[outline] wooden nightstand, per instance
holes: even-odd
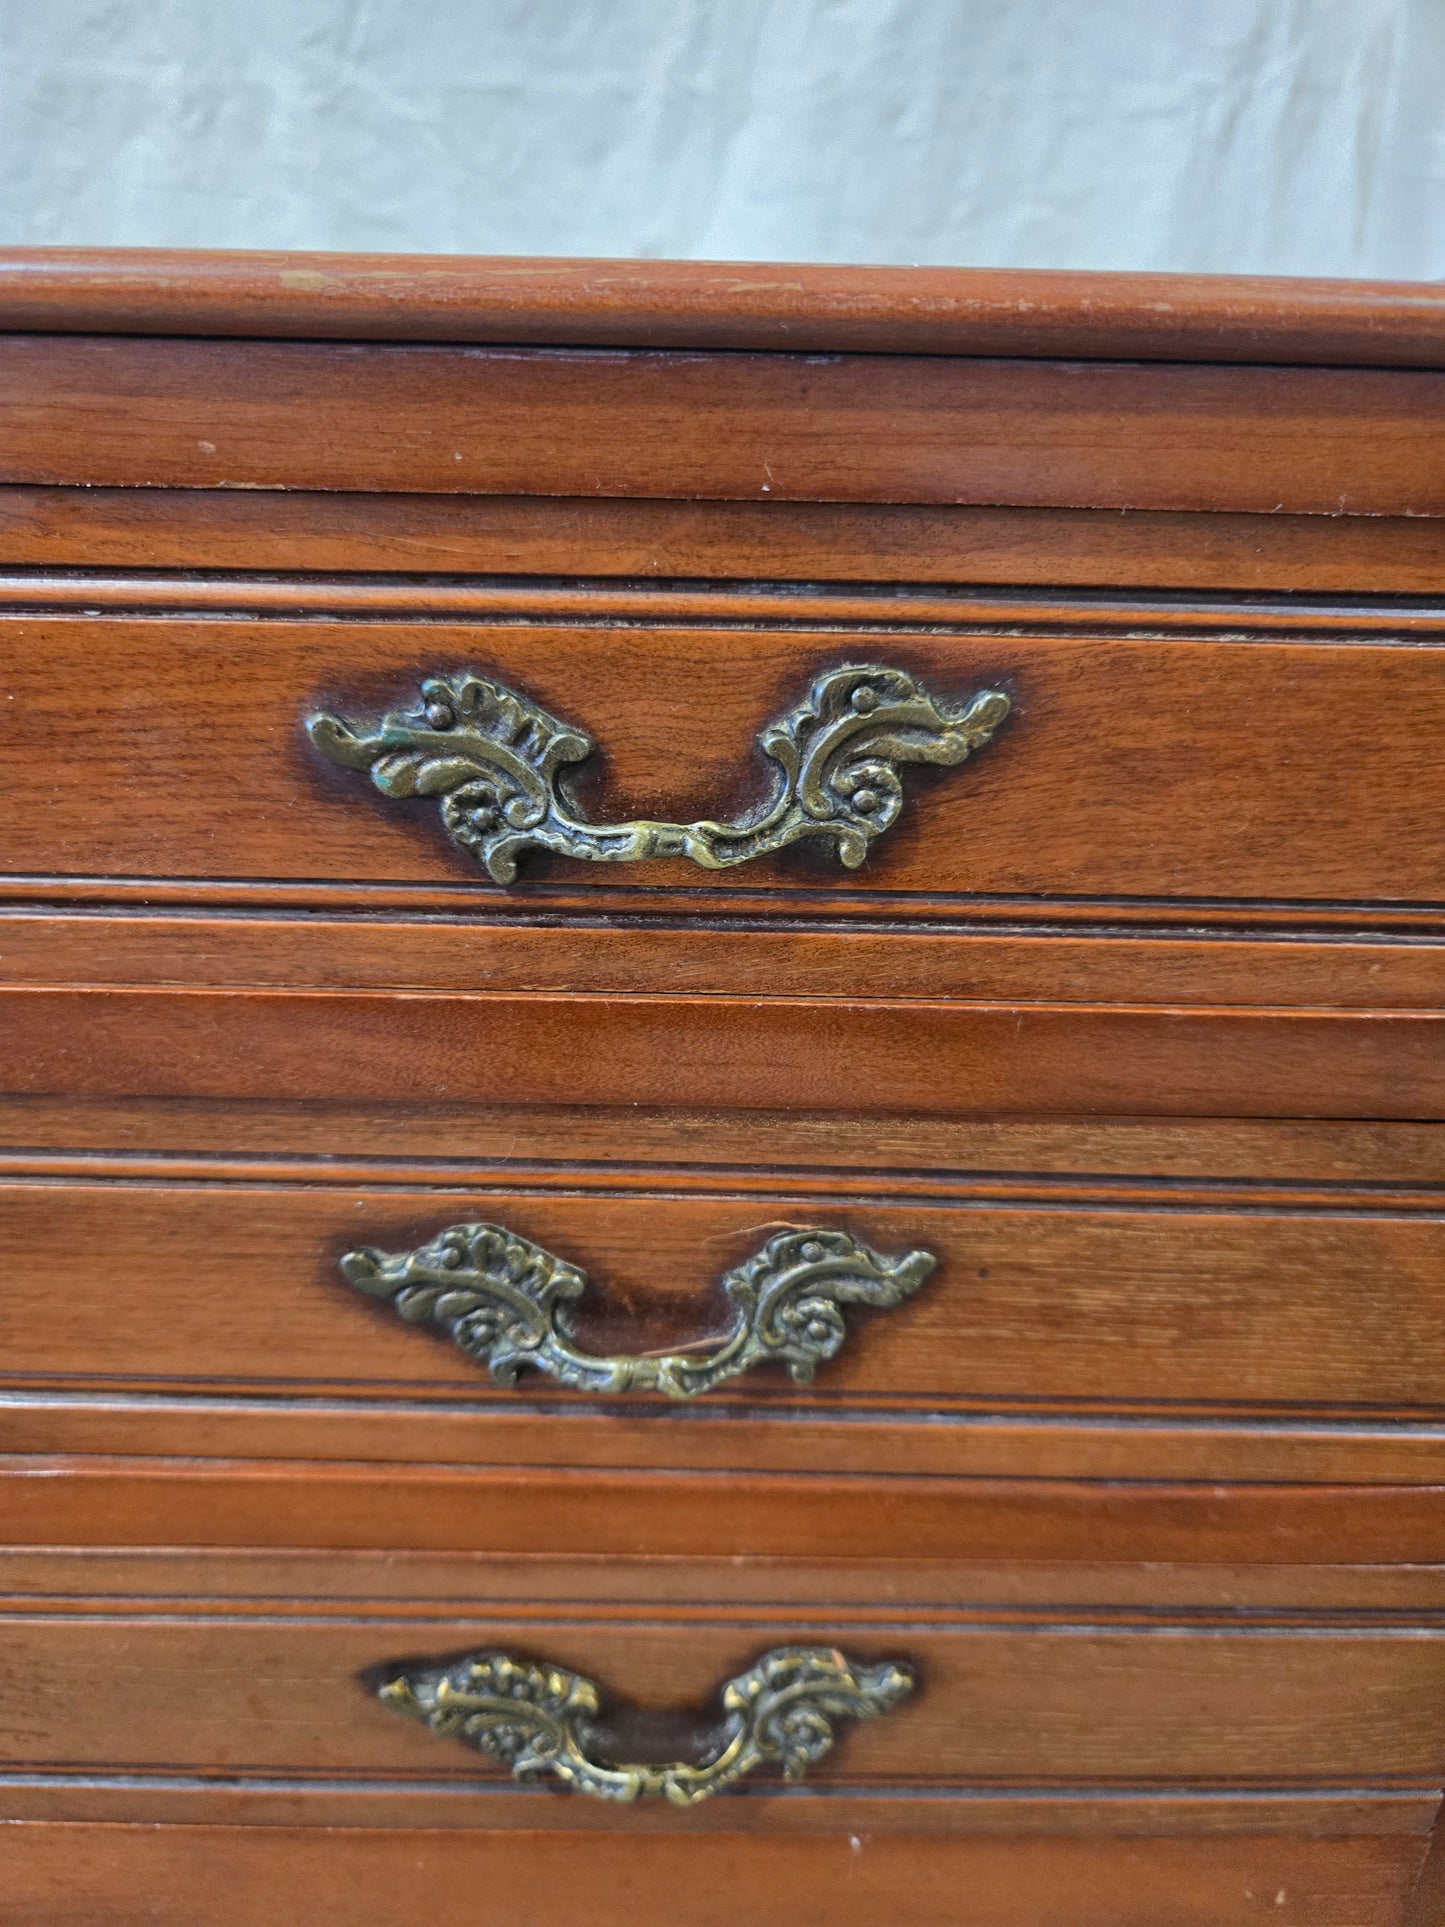
[[[1445,1766],[1445,291],[1343,284],[895,271],[23,251],[0,258],[0,1637],[5,1920],[269,1923],[305,1910],[309,1927],[496,1921],[500,1927],[883,1927],[1425,1927],[1442,1919],[1429,1853]]]

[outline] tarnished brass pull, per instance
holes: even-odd
[[[390,1303],[403,1319],[435,1328],[504,1385],[514,1385],[520,1367],[531,1365],[570,1387],[598,1394],[657,1389],[677,1399],[691,1398],[762,1363],[784,1363],[795,1381],[810,1381],[818,1364],[833,1357],[846,1338],[843,1304],[890,1308],[909,1298],[936,1267],[934,1255],[919,1249],[890,1260],[840,1229],[793,1230],[774,1237],[758,1254],[722,1279],[722,1290],[733,1310],[733,1325],[723,1338],[669,1353],[596,1357],[578,1349],[567,1328],[566,1307],[585,1292],[586,1274],[499,1225],[470,1223],[452,1226],[415,1250],[390,1254],[367,1247],[349,1252],[339,1261],[346,1280],[368,1296]]]
[[[730,867],[810,837],[829,840],[845,867],[861,865],[870,843],[896,820],[903,802],[898,766],[913,763],[955,765],[988,743],[1011,709],[1007,694],[984,689],[958,707],[937,701],[905,672],[875,663],[837,667],[817,677],[807,700],[761,732],[758,745],[780,770],[771,799],[737,822],[643,820],[595,825],[580,818],[565,794],[563,770],[592,754],[593,741],[505,686],[474,673],[439,674],[424,682],[417,707],[389,712],[372,725],[353,725],[328,711],[308,717],[307,730],[317,749],[342,767],[367,772],[378,789],[391,798],[437,797],[448,835],[483,863],[496,883],[514,882],[518,857],[532,848],[604,863],[682,856],[709,870]]]
[[[385,1704],[425,1722],[442,1737],[458,1737],[509,1766],[515,1779],[526,1782],[552,1774],[572,1789],[621,1803],[659,1795],[683,1807],[713,1795],[764,1763],[781,1763],[785,1779],[795,1781],[831,1749],[839,1720],[866,1720],[890,1710],[913,1690],[915,1675],[908,1665],[889,1661],[868,1668],[827,1647],[783,1647],[768,1652],[748,1671],[728,1681],[721,1691],[723,1718],[707,1740],[700,1761],[658,1765],[623,1763],[612,1759],[596,1727],[603,1703],[595,1682],[562,1668],[530,1663],[495,1652],[475,1653],[449,1666],[400,1672],[378,1689]]]

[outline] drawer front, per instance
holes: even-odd
[[[15,874],[473,885],[489,903],[500,895],[478,858],[520,866],[521,886],[683,886],[704,880],[694,864],[663,853],[688,841],[719,890],[926,893],[1438,903],[1442,881],[1432,788],[1445,712],[1445,657],[1361,615],[1357,634],[1212,636],[1037,633],[1024,614],[1003,633],[942,634],[845,624],[814,632],[762,622],[696,628],[428,621],[132,620],[15,614],[4,620],[5,686],[17,719],[0,762],[0,867]],[[759,754],[759,737],[813,703],[821,676],[860,661],[899,671],[951,715],[992,689],[1013,706],[961,768],[914,768],[963,756],[960,731],[932,722],[876,762],[830,762],[791,790],[787,748]],[[428,677],[474,671],[543,708],[569,744],[545,771],[528,764],[516,813],[492,766],[477,764],[454,704],[421,694]],[[441,745],[441,759],[342,767],[305,738],[306,719],[327,713],[367,736],[390,713],[416,715],[405,740]],[[790,823],[772,837],[721,831],[750,823],[773,797]],[[83,699],[99,660],[110,662],[103,726]],[[636,834],[613,834],[600,863],[591,827],[621,824]],[[861,757],[885,742],[843,732]],[[569,798],[555,779],[580,755]],[[1135,627],[1163,619],[1141,605]]]
[[[342,1777],[505,1790],[510,1766],[463,1736],[438,1732],[382,1690],[482,1654],[569,1672],[597,1685],[597,1700],[567,1711],[547,1680],[509,1690],[527,1726],[546,1718],[565,1728],[589,1761],[705,1762],[717,1746],[724,1682],[746,1679],[768,1655],[806,1650],[843,1656],[860,1677],[897,1668],[914,1677],[914,1689],[863,1710],[857,1695],[794,1687],[787,1696],[832,1718],[835,1744],[804,1765],[807,1783],[821,1787],[1215,1789],[1437,1788],[1445,1768],[1445,1637],[1432,1626],[1195,1624],[1157,1613],[1110,1626],[1108,1614],[1062,1621],[1015,1610],[1005,1622],[823,1617],[798,1609],[744,1613],[725,1626],[699,1608],[662,1618],[614,1608],[604,1620],[588,1612],[368,1614],[363,1606],[319,1615],[254,1607],[242,1618],[204,1603],[116,1617],[7,1609],[0,1621],[0,1652],[24,1693],[0,1743],[6,1770]],[[747,1786],[777,1785],[781,1758],[765,1748]],[[555,1794],[559,1775],[544,1757],[531,1778]],[[539,1799],[519,1810],[515,1825],[547,1824]],[[767,1689],[743,1702],[746,1723],[773,1704]]]
[[[478,1191],[335,1183],[319,1158],[307,1183],[0,1182],[6,1285],[0,1319],[0,1379],[11,1385],[100,1385],[300,1395],[327,1389],[370,1399],[467,1401],[480,1415],[547,1406],[554,1450],[565,1451],[568,1413],[599,1399],[669,1408],[673,1439],[710,1404],[777,1410],[777,1424],[843,1407],[964,1412],[981,1408],[1396,1416],[1437,1423],[1445,1404],[1445,1223],[1428,1191],[1379,1209],[1365,1190],[1328,1208],[1254,1204],[1245,1185],[1228,1209],[1178,1203],[1159,1180],[1145,1209],[1036,1192],[1034,1203],[989,1201],[984,1180],[933,1201],[882,1198],[842,1177],[831,1197],[752,1174],[758,1196],[671,1196],[665,1178],[615,1196],[604,1178],[558,1173],[549,1188],[515,1189],[499,1171]],[[465,1233],[436,1244],[449,1227],[499,1226],[516,1241],[478,1256]],[[812,1344],[784,1308],[803,1302],[829,1327]],[[526,1342],[505,1339],[503,1314],[522,1292]],[[671,1352],[677,1370],[660,1385],[641,1363]],[[740,1355],[727,1367],[711,1365],[731,1333]],[[501,1322],[491,1338],[464,1321],[479,1314]],[[349,1251],[379,1254],[341,1266]]]

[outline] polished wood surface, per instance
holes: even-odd
[[[780,1172],[760,1196],[729,1197],[727,1181],[658,1169],[619,1197],[612,1177],[571,1168],[471,1188],[464,1171],[370,1188],[340,1179],[324,1158],[295,1168],[289,1184],[261,1184],[213,1160],[195,1166],[191,1183],[155,1183],[135,1164],[103,1183],[0,1182],[0,1236],[6,1255],[0,1379],[129,1383],[254,1391],[345,1386],[353,1397],[446,1394],[496,1408],[541,1400],[559,1416],[585,1400],[532,1373],[510,1394],[440,1336],[407,1325],[344,1283],[336,1259],[358,1244],[405,1251],[455,1222],[496,1222],[583,1269],[591,1281],[567,1322],[586,1351],[631,1353],[673,1349],[728,1328],[716,1280],[754,1255],[779,1225],[843,1228],[890,1256],[921,1247],[938,1257],[938,1270],[911,1300],[885,1314],[850,1313],[848,1341],[807,1389],[770,1367],[706,1395],[705,1403],[783,1408],[786,1429],[811,1398],[823,1409],[896,1400],[939,1414],[956,1404],[1080,1404],[1090,1410],[1212,1408],[1259,1414],[1368,1408],[1445,1419],[1445,1191],[1381,1200],[1372,1186],[1311,1206],[1281,1188],[1271,1209],[1250,1184],[1208,1206],[1157,1180],[1134,1204],[1091,1205],[1086,1184],[991,1200],[986,1180],[933,1199],[890,1199],[886,1179],[831,1173],[793,1190]],[[62,1315],[55,1315],[56,1220],[70,1243],[104,1258],[71,1268]],[[659,1460],[683,1453],[679,1425],[656,1431]],[[830,1463],[822,1428],[819,1470]]]
[[[768,264],[311,253],[303,259],[281,252],[9,247],[0,252],[0,329],[118,334],[245,335],[405,340],[1043,356],[1440,366],[1445,345],[1445,300],[1436,286],[1414,283],[1264,277]]]
[[[320,707],[363,719],[415,701],[421,679],[438,668],[474,668],[517,687],[600,745],[573,781],[578,802],[593,819],[718,817],[759,803],[771,790],[755,735],[804,696],[818,672],[852,659],[897,664],[949,701],[995,685],[1011,691],[1015,707],[995,741],[957,771],[905,771],[905,811],[856,873],[802,847],[711,877],[679,859],[629,869],[529,858],[520,887],[708,887],[721,899],[762,888],[905,894],[1356,901],[1439,905],[1442,893],[1437,824],[1420,802],[1445,726],[1445,654],[1376,611],[1358,611],[1353,635],[1306,640],[1264,633],[1245,638],[1048,634],[998,623],[999,633],[800,629],[762,622],[686,628],[653,625],[640,598],[637,624],[520,622],[134,619],[39,615],[0,620],[15,718],[0,775],[0,862],[11,873],[473,884],[479,907],[524,900],[501,890],[442,833],[434,801],[386,802],[363,776],[332,766],[304,740],[303,718]],[[126,668],[102,727],[74,693],[94,673],[95,653]]]
[[[1042,1917],[1068,1927],[1194,1927],[1398,1927],[1421,1865],[1421,1842],[1393,1837],[1279,1839],[1250,1833],[1205,1840],[892,1841],[843,1833],[818,1841],[651,1836],[644,1852],[626,1836],[550,1834],[543,1829],[493,1835],[374,1829],[142,1827],[15,1826],[15,1868],[0,1903],[8,1927],[73,1927],[77,1905],[129,1910],[156,1927],[190,1927],[223,1891],[232,1927],[266,1927],[304,1892],[315,1927],[388,1927],[421,1911],[439,1927],[466,1927],[476,1920],[479,1892],[510,1927],[545,1927],[579,1909],[598,1927],[632,1927],[661,1892],[669,1927],[735,1927],[736,1920],[786,1920],[794,1927],[871,1927],[907,1900],[910,1927],[957,1927],[960,1894],[966,1894],[973,1927],[1036,1927]]]
[[[846,1548],[875,1548],[903,1560],[1125,1560],[1212,1563],[1445,1563],[1445,1488],[1435,1485],[1187,1480],[1052,1479],[592,1469],[552,1464],[499,1467],[188,1457],[18,1453],[0,1459],[0,1545],[393,1548],[410,1551],[572,1552],[605,1557],[826,1557]]]
[[[300,918],[280,893],[256,889],[246,907],[197,914],[209,895],[202,885],[186,913],[86,905],[106,894],[104,878],[73,894],[53,879],[35,879],[24,902],[16,879],[8,906],[0,896],[0,983],[76,986],[173,984],[213,988],[596,992],[618,995],[732,993],[818,998],[869,996],[1032,1003],[1043,1001],[1276,1009],[1298,1005],[1363,1010],[1436,1010],[1445,996],[1445,916],[1425,908],[1405,930],[1405,912],[1371,917],[1368,931],[1314,920],[1308,908],[1284,907],[1247,932],[1203,907],[1169,920],[1167,906],[1098,907],[1095,923],[1057,921],[1040,905],[959,906],[953,915],[927,900],[911,921],[877,918],[877,904],[864,901],[854,918],[819,914],[811,892],[800,920],[737,914],[690,921],[655,916],[658,899],[649,892],[630,919],[615,914],[635,905],[632,891],[562,908],[538,892],[487,901],[481,887],[410,917],[368,892],[353,915],[313,911]]]
[[[650,1167],[726,1172],[728,1183],[766,1189],[775,1166],[795,1182],[823,1156],[825,1172],[887,1174],[888,1189],[985,1177],[995,1197],[1033,1195],[1040,1177],[1126,1204],[1164,1177],[1197,1202],[1212,1202],[1222,1180],[1248,1183],[1262,1204],[1280,1201],[1270,1182],[1333,1203],[1337,1186],[1374,1186],[1379,1199],[1445,1182],[1445,1128],[1438,1124],[1280,1120],[1022,1118],[1009,1114],[960,1119],[779,1110],[731,1114],[664,1108],[397,1102],[369,1106],[302,1101],[61,1098],[0,1093],[0,1139],[10,1176],[36,1168],[37,1154],[50,1154],[47,1172],[72,1177],[98,1172],[98,1152],[116,1159],[107,1175],[126,1175],[131,1157],[177,1155],[168,1172],[194,1175],[195,1154],[223,1154],[249,1178],[276,1176],[279,1161],[321,1153],[339,1178],[363,1182],[407,1162],[445,1180],[453,1164],[486,1165],[502,1183],[518,1163],[534,1172],[544,1165],[611,1173],[614,1184],[648,1184]]]
[[[804,581],[1093,585],[1226,591],[1298,590],[1437,595],[1445,562],[1445,518],[1311,516],[862,504],[742,503],[564,498],[38,487],[0,486],[0,564],[98,568],[493,572],[522,576],[788,578]]]
[[[619,998],[533,994],[314,993],[12,988],[0,992],[0,1079],[15,1093],[302,1100],[715,1106],[770,1110],[792,1099],[819,1110],[863,1108],[925,1116],[1088,1114],[1439,1119],[1445,1115],[1445,1012],[1192,1010],[1159,1006],[1030,1005],[732,998],[693,996]]]
[[[198,1607],[157,1618],[133,1612],[119,1619],[0,1611],[0,1664],[25,1683],[23,1702],[0,1736],[0,1768],[272,1775],[507,1785],[507,1769],[398,1716],[377,1698],[373,1674],[474,1650],[528,1654],[605,1684],[608,1743],[621,1756],[685,1757],[707,1733],[716,1688],[777,1643],[837,1646],[867,1662],[905,1657],[920,1673],[918,1694],[883,1718],[851,1727],[807,1778],[816,1787],[1157,1787],[1197,1791],[1385,1782],[1428,1794],[1445,1772],[1445,1627],[1278,1629],[1263,1623],[1199,1629],[1162,1618],[1119,1627],[1103,1621],[956,1625],[822,1618],[805,1612],[724,1614],[726,1624],[632,1617],[443,1615],[319,1621],[300,1614],[234,1621]],[[750,1784],[777,1783],[776,1769]]]
[[[0,1549],[0,1599],[27,1613],[112,1616],[213,1610],[229,1616],[332,1615],[362,1606],[372,1619],[488,1611],[497,1616],[569,1617],[581,1603],[599,1620],[618,1607],[659,1619],[715,1614],[724,1608],[757,1613],[840,1612],[855,1626],[867,1621],[929,1623],[962,1613],[1002,1624],[1021,1610],[1038,1622],[1079,1623],[1108,1607],[1121,1625],[1142,1613],[1190,1624],[1230,1624],[1243,1610],[1296,1626],[1329,1623],[1342,1614],[1356,1623],[1436,1625],[1445,1611],[1445,1564],[1225,1563],[990,1562],[974,1559],[927,1561],[841,1555],[654,1558],[570,1553],[418,1552],[389,1547],[338,1554],[311,1549],[149,1548],[114,1545]]]
[[[0,482],[225,488],[236,487],[942,504],[1373,515],[1445,515],[1445,375],[1432,370],[1240,367],[991,358],[686,354],[0,334]]]
[[[9,252],[0,272],[0,1670],[5,1922],[199,1921],[271,1922],[305,1890],[322,1925],[474,1918],[479,1891],[514,1927],[639,1920],[664,1892],[669,1927],[975,1919],[984,1927],[1438,1927],[1445,1862],[1445,1363],[1438,1338],[1445,1122],[1440,809],[1445,304],[1438,290],[1158,278]],[[830,666],[895,661],[946,699],[1001,685],[1016,705],[996,743],[961,771],[910,771],[905,815],[855,875],[800,850],[716,878],[675,863],[630,873],[547,859],[502,891],[444,841],[432,804],[396,806],[310,752],[300,726],[313,707],[374,717],[436,669],[493,673],[598,739],[575,793],[588,817],[734,815],[767,792],[756,733]],[[758,1371],[689,1406],[492,1384],[451,1346],[346,1288],[334,1260],[357,1243],[403,1248],[467,1218],[504,1222],[592,1274],[573,1325],[588,1349],[658,1350],[723,1329],[717,1280],[778,1229],[816,1222],[942,1263],[907,1306],[849,1313],[849,1340],[810,1388]],[[920,1666],[917,1700],[846,1737],[800,1792],[761,1781],[686,1814],[531,1791],[375,1702],[371,1670],[501,1644],[601,1679],[622,1740],[699,1744],[709,1694],[767,1648],[806,1639]]]

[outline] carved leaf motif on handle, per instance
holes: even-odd
[[[497,1652],[475,1653],[450,1665],[399,1672],[380,1687],[380,1698],[393,1709],[425,1722],[439,1736],[460,1738],[509,1767],[515,1779],[528,1783],[550,1774],[574,1790],[619,1803],[660,1796],[682,1807],[712,1796],[762,1764],[781,1764],[785,1780],[796,1781],[831,1749],[839,1721],[872,1719],[896,1706],[914,1689],[914,1671],[898,1661],[864,1666],[832,1648],[797,1646],[774,1649],[721,1690],[723,1718],[696,1761],[654,1765],[615,1762],[597,1731],[603,1701],[595,1682],[561,1667],[531,1663]]]
[[[451,1226],[420,1247],[395,1254],[364,1247],[345,1254],[340,1267],[347,1281],[367,1296],[390,1304],[405,1321],[431,1326],[489,1371],[498,1384],[513,1385],[522,1366],[532,1366],[572,1388],[600,1395],[654,1389],[679,1400],[694,1397],[760,1364],[783,1363],[796,1383],[810,1381],[817,1366],[836,1355],[847,1334],[843,1305],[890,1309],[910,1297],[935,1268],[936,1258],[920,1249],[889,1259],[843,1230],[795,1230],[779,1234],[721,1281],[734,1320],[718,1342],[669,1353],[598,1356],[579,1349],[568,1323],[568,1310],[587,1288],[586,1274],[500,1225],[469,1223]]]
[[[684,856],[706,869],[728,868],[809,838],[831,842],[841,863],[853,869],[862,863],[872,842],[895,822],[903,803],[900,765],[957,765],[990,741],[1010,711],[1010,698],[1000,690],[982,690],[959,706],[938,701],[904,671],[878,664],[854,664],[820,674],[805,701],[763,730],[758,741],[777,771],[772,797],[737,822],[640,820],[598,825],[580,818],[566,792],[566,770],[592,754],[593,740],[499,682],[475,673],[438,674],[424,682],[417,706],[388,712],[372,725],[355,725],[326,710],[307,718],[307,731],[316,748],[341,767],[368,773],[377,789],[391,798],[438,797],[444,828],[501,885],[515,881],[518,858],[533,849],[602,863]]]

